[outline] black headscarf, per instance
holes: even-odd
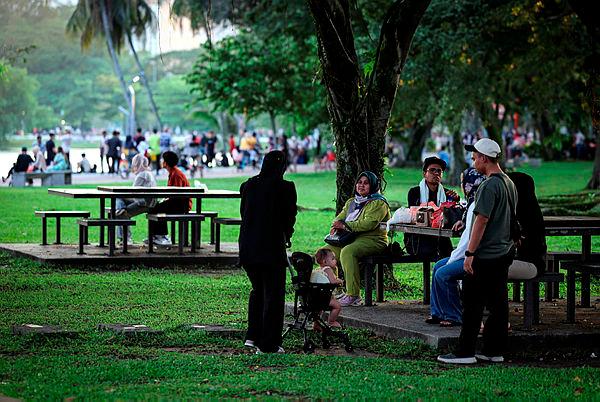
[[[265,155],[259,176],[262,178],[278,179],[282,178],[287,166],[286,161],[286,157],[283,151],[276,150],[272,151]]]
[[[538,274],[544,271],[544,259],[547,249],[545,235],[545,227],[542,213],[535,192],[535,185],[532,177],[522,172],[512,172],[507,174],[515,185],[518,196],[518,201],[516,209],[516,216],[521,226],[524,237],[524,239],[517,251],[517,259],[533,263],[538,269]]]

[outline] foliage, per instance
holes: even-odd
[[[31,125],[35,112],[38,107],[35,95],[40,84],[35,79],[28,76],[26,70],[7,65],[2,76],[0,76],[0,115],[0,142],[4,142],[7,134],[12,133],[17,129]]]
[[[262,39],[249,30],[244,30],[235,36],[223,39],[213,46],[205,45],[192,72],[188,76],[187,81],[193,86],[192,93],[196,95],[195,101],[209,102],[215,111],[226,111],[230,113],[245,113],[252,117],[265,112],[273,117],[277,115],[287,115],[298,116],[299,121],[316,121],[315,125],[323,121],[324,113],[323,93],[321,88],[314,84],[313,74],[317,61],[306,50],[311,47],[311,43],[299,44],[292,38],[280,35],[268,39]]]

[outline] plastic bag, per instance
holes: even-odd
[[[401,207],[395,211],[393,215],[387,222],[387,230],[390,231],[390,225],[395,224],[409,224],[412,222],[412,218],[410,209],[405,207]]]

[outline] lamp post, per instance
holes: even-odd
[[[136,103],[135,94],[135,90],[133,84],[139,81],[140,77],[137,75],[132,78],[131,83],[128,87],[130,95],[130,103],[129,126],[128,134],[133,137],[136,129],[135,109]]]

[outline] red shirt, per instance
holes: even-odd
[[[189,181],[183,173],[177,167],[173,167],[175,168],[170,169],[168,180],[168,186],[181,187],[190,187]],[[189,210],[193,209],[192,208],[192,200],[188,197],[189,206]]]

